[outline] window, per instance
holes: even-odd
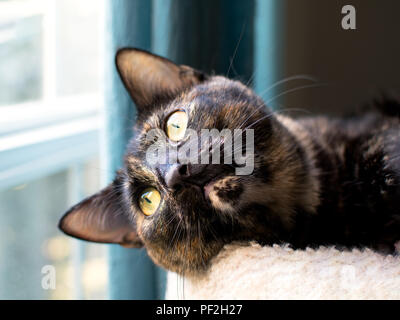
[[[71,205],[100,188],[99,141],[99,132],[101,128],[100,113],[103,101],[100,91],[102,75],[101,60],[101,41],[103,1],[89,0],[0,0],[0,261],[8,261],[0,265],[0,299],[55,299],[106,298],[107,280],[106,246],[88,244],[62,235],[56,227],[60,216]],[[56,289],[42,288],[42,268],[47,265],[54,266],[56,271]],[[88,271],[95,269],[96,273]]]

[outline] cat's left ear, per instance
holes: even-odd
[[[129,247],[142,247],[143,244],[138,235],[135,223],[129,212],[125,208],[123,202],[121,188],[121,180],[119,176],[109,185],[99,192],[90,197],[85,199],[66,212],[59,223],[59,228],[65,233],[69,235],[80,239],[94,242],[109,243],[114,243]]]
[[[116,55],[116,63],[118,71],[123,82],[140,112],[145,110],[157,101],[172,99],[179,93],[188,88],[205,80],[207,76],[201,72],[184,65],[178,65],[167,59],[139,49],[124,48],[119,50]]]

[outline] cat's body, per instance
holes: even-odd
[[[299,130],[307,132],[308,139],[300,138],[299,143],[306,141],[305,150],[312,150],[312,157],[317,172],[319,188],[319,204],[314,216],[301,211],[297,214],[295,235],[290,235],[288,240],[298,247],[335,244],[344,247],[356,247],[368,246],[382,251],[393,252],[395,241],[399,239],[400,233],[400,218],[399,214],[400,196],[399,163],[400,157],[400,120],[396,117],[391,117],[377,111],[342,119],[336,119],[321,117],[298,118],[292,130],[295,136]],[[291,122],[285,119],[283,123],[287,122],[287,127],[291,127]]]
[[[178,66],[167,60],[136,49],[124,49],[117,54],[117,66],[124,83],[139,109],[139,117],[125,157],[125,164],[113,183],[99,193],[83,201],[71,209],[60,222],[61,229],[70,235],[92,241],[117,243],[137,247],[144,246],[155,262],[170,270],[182,273],[194,273],[206,270],[211,260],[225,244],[235,241],[257,241],[262,244],[290,243],[296,248],[324,245],[335,245],[345,247],[366,246],[392,253],[396,240],[400,240],[400,199],[399,195],[400,165],[400,122],[398,117],[375,112],[347,119],[334,119],[319,117],[293,119],[271,112],[259,97],[241,83],[217,76],[209,77],[186,66]],[[150,147],[166,138],[166,145],[182,149],[187,137],[183,128],[198,132],[205,129],[254,129],[254,170],[248,175],[235,175],[238,163],[204,164],[172,162],[160,164],[149,163],[146,154]],[[155,129],[159,131],[157,140],[147,140],[148,133]],[[220,139],[217,146],[222,149],[227,141]],[[246,153],[247,145],[240,148]]]

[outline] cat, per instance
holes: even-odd
[[[296,249],[322,246],[334,246],[338,248],[369,247],[384,253],[394,253],[396,241],[400,239],[400,105],[397,101],[381,102],[378,109],[345,118],[333,118],[318,116],[293,119],[268,109],[261,98],[242,83],[222,76],[208,75],[187,66],[180,65],[146,51],[125,47],[116,53],[116,66],[122,81],[136,105],[138,114],[133,136],[127,147],[123,168],[118,171],[113,182],[96,194],[73,206],[60,220],[59,226],[66,234],[89,241],[119,244],[128,247],[144,247],[155,263],[165,268],[181,274],[195,274],[207,271],[211,261],[225,245],[234,241],[254,241],[264,245],[289,244]],[[165,164],[149,164],[145,151],[160,138],[178,150],[189,128],[196,133],[204,129],[252,129],[254,133],[254,168],[249,175],[236,175],[236,170],[244,165],[236,163],[204,164],[174,162]],[[145,136],[155,128],[160,136],[150,142]],[[225,140],[221,139],[217,146],[223,148]],[[246,152],[244,144],[239,150]]]

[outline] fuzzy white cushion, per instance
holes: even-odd
[[[211,268],[207,274],[201,277],[193,278],[182,278],[173,273],[169,273],[166,298],[171,299],[400,299],[400,257],[391,255],[385,256],[367,249],[363,250],[341,251],[331,248],[321,248],[317,250],[308,249],[304,251],[291,249],[286,246],[263,247],[257,244],[233,244],[226,246],[212,262]]]

